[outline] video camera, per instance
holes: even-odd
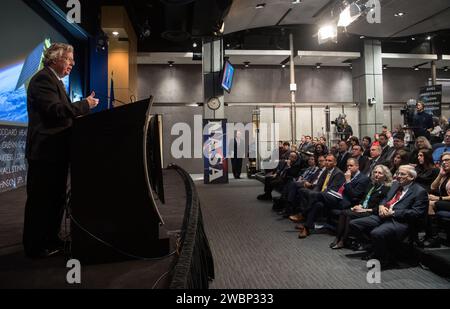
[[[407,102],[404,106],[400,111],[400,113],[403,117],[404,123],[405,126],[409,127],[413,127],[414,125],[414,117],[416,110],[416,101],[417,100],[411,99],[407,101]]]
[[[344,114],[339,114],[339,116],[333,121],[331,121],[331,124],[335,125],[336,127],[337,132],[342,132],[345,128],[346,119],[346,115]]]

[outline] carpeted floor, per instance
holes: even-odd
[[[217,278],[211,283],[211,288],[222,289],[237,288],[250,289],[276,288],[298,289],[305,288],[382,288],[386,289],[397,288],[450,288],[450,281],[420,267],[413,267],[382,271],[380,284],[369,284],[366,279],[367,273],[366,262],[361,260],[355,252],[345,249],[332,251],[328,246],[334,236],[323,234],[312,235],[304,240],[298,239],[293,223],[280,217],[271,210],[272,202],[258,201],[255,197],[263,191],[263,185],[255,180],[244,179],[236,180],[232,179],[228,185],[205,185],[198,180],[196,183],[200,196],[206,231],[214,257]]]

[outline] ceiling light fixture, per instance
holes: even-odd
[[[260,3],[262,4],[257,4],[256,7],[256,9],[260,9],[264,8],[266,4],[264,3]]]
[[[427,36],[426,40],[427,38],[427,40],[431,40],[432,37],[431,36]]]
[[[448,66],[446,66],[443,68],[445,73],[446,72],[448,71]]]
[[[419,67],[417,66],[415,66],[413,67],[415,71],[419,71]]]
[[[404,17],[402,16],[407,15],[403,12],[398,12],[393,15],[396,17]]]
[[[362,15],[362,10],[360,6],[354,2],[348,6],[341,12],[339,16],[338,27],[347,27]]]
[[[417,39],[415,37],[411,37],[411,40],[414,41]]]
[[[172,61],[168,61],[169,67],[173,67],[174,63],[176,62]]]
[[[198,46],[196,42],[193,43],[193,48],[196,48]]]
[[[318,43],[321,44],[325,43],[329,41],[333,41],[333,42],[337,43],[337,28],[335,25],[331,25],[329,24],[330,25],[325,25],[320,28],[318,32]]]
[[[301,2],[301,0],[293,0],[292,3],[293,4],[300,4]]]
[[[245,61],[244,64],[246,68],[248,68],[250,64],[250,62],[249,61]]]
[[[383,65],[383,70],[387,70],[388,69],[388,65],[386,64]]]
[[[365,39],[365,37],[366,36],[362,35],[361,34],[360,39]]]
[[[284,64],[282,64],[281,67],[284,68],[287,66]]]
[[[119,34],[119,32],[118,31],[114,31],[111,33],[115,36],[118,36]]]
[[[316,69],[320,69],[321,67],[321,63],[316,63]]]

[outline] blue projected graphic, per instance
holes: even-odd
[[[49,46],[49,40],[38,45],[23,62],[18,63],[1,68],[0,69],[0,121],[6,122],[28,123],[26,88],[30,80],[42,67],[42,55],[45,48]],[[64,80],[67,92],[69,89],[69,78],[68,75]]]
[[[223,73],[222,82],[221,84],[222,88],[228,92],[230,92],[232,86],[234,74],[235,69],[234,68],[231,64],[230,62],[226,61],[224,66]]]

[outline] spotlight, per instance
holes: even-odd
[[[321,63],[316,63],[316,69],[320,69],[321,67]]]
[[[293,4],[300,4],[301,2],[301,0],[293,0],[292,3]]]
[[[448,66],[446,66],[442,69],[444,69],[444,72],[448,72]]]
[[[174,63],[174,61],[168,61],[169,67],[173,67]]]
[[[431,36],[427,36],[426,39],[427,40],[431,40],[432,37]]]
[[[192,48],[197,48],[197,46],[198,46],[196,42],[194,42],[192,46],[194,47]]]
[[[118,31],[114,31],[111,33],[115,36],[118,36],[119,34],[119,32]]]
[[[419,71],[419,67],[417,66],[415,66],[413,67],[415,71]]]
[[[388,65],[386,64],[384,65],[383,66],[383,70],[387,70],[388,69]]]
[[[333,41],[333,42],[337,43],[337,27],[333,25],[325,25],[320,28],[318,32],[318,43],[321,44],[325,43],[329,41]]]
[[[256,9],[260,9],[264,8],[266,4],[264,3],[260,3],[262,4],[257,4],[256,7]]]
[[[401,17],[405,15],[405,13],[403,12],[398,12],[393,15],[396,17]]]
[[[361,16],[362,12],[361,8],[356,3],[352,3],[343,10],[339,16],[338,27],[346,27],[348,26]]]
[[[250,64],[250,62],[248,61],[246,61],[244,62],[245,68],[248,68]]]
[[[365,37],[366,36],[362,35],[361,34],[360,39],[365,39]]]
[[[411,40],[414,41],[417,39],[415,37],[411,37]]]
[[[281,65],[283,69],[284,68],[287,66],[284,64]]]

